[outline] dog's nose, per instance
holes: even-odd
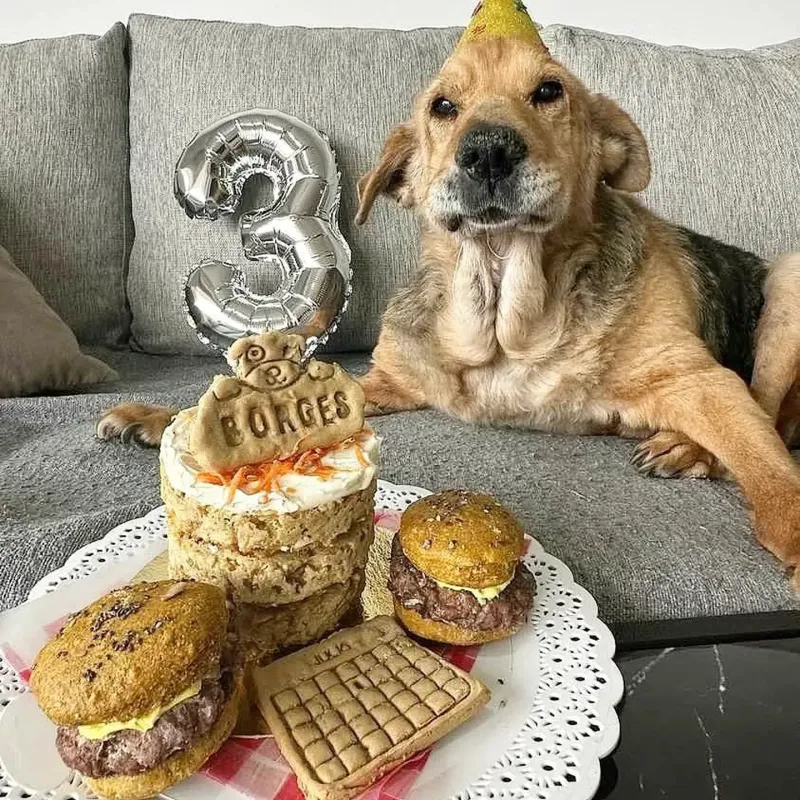
[[[493,183],[509,176],[515,168],[527,155],[527,147],[521,136],[512,128],[507,126],[486,124],[482,123],[474,126],[463,135],[456,153],[456,163],[471,178],[476,181]]]

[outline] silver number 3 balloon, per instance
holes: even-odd
[[[335,329],[346,308],[351,290],[350,250],[338,227],[340,180],[334,153],[325,136],[301,120],[277,111],[255,109],[221,119],[196,135],[182,153],[175,170],[175,196],[188,216],[213,220],[236,210],[245,181],[254,174],[263,174],[272,182],[276,199],[272,205],[241,215],[240,224],[242,243],[247,260],[273,264],[280,269],[281,283],[272,295],[258,295],[248,289],[245,272],[235,264],[207,258],[193,267],[186,280],[184,291],[189,321],[203,342],[224,351],[238,338],[263,331],[295,331],[307,336],[307,356],[324,343]]]

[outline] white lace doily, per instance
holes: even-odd
[[[538,586],[531,622],[538,650],[538,686],[527,718],[508,749],[476,781],[453,796],[453,800],[589,800],[596,792],[600,778],[600,759],[612,752],[619,739],[619,725],[615,707],[624,693],[621,674],[613,661],[615,643],[609,630],[597,617],[597,607],[592,597],[575,583],[568,568],[535,542],[523,560],[535,575]],[[33,600],[66,583],[89,575],[108,563],[126,560],[133,553],[166,538],[163,507],[141,518],[119,526],[102,539],[76,552],[63,567],[40,581],[29,594]],[[379,482],[376,506],[401,511],[412,502],[430,492],[422,489]],[[14,696],[27,690],[15,671],[0,653],[0,709]],[[0,770],[0,797],[4,800],[36,800],[36,796],[11,785],[8,778]],[[78,800],[86,795],[77,782],[46,795],[51,800]]]

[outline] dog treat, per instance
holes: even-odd
[[[296,551],[279,552],[272,555],[255,554],[245,555],[231,548],[222,548],[191,537],[182,537],[169,530],[168,541],[170,576],[176,579],[193,579],[215,584],[226,590],[236,602],[275,605],[298,602],[334,584],[346,581],[354,574],[364,570],[373,536],[373,520],[371,516],[354,522],[348,531],[335,539],[331,546],[311,545]]]
[[[363,572],[356,571],[349,581],[332,585],[298,602],[273,606],[245,603],[236,604],[235,609],[240,648],[247,660],[257,659],[267,654],[273,654],[313,642],[332,632],[340,625],[340,621],[351,612],[356,616],[358,609],[358,600],[364,585]]]
[[[341,800],[356,797],[379,778],[422,749],[428,747],[476,713],[490,699],[490,692],[477,680],[410,640],[390,617],[379,617],[361,626],[338,633],[313,646],[254,671],[257,702],[281,750],[297,775],[299,786],[309,800]]]
[[[311,360],[302,365],[303,337],[272,332],[238,340],[229,351],[229,359],[235,362],[235,377],[217,376],[200,401],[191,440],[193,454],[201,466],[212,471],[231,471],[241,466],[287,457],[302,451],[329,446],[346,439],[362,429],[364,422],[364,395],[360,385],[338,365]]]

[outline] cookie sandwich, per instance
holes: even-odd
[[[31,674],[31,687],[43,712],[58,726],[56,745],[63,761],[79,773],[95,794],[114,800],[137,800],[154,796],[196,772],[230,735],[236,723],[242,690],[242,672],[231,656],[228,609],[223,593],[216,587],[197,583],[164,581],[138,584],[111,592],[69,618],[63,629],[40,651]]]
[[[389,589],[394,599],[395,614],[408,631],[425,639],[460,645],[478,644],[511,636],[526,623],[535,595],[535,578],[521,561],[524,550],[524,532],[514,516],[490,496],[462,491],[449,491],[419,499],[404,512],[398,533],[393,541],[389,573]]]

